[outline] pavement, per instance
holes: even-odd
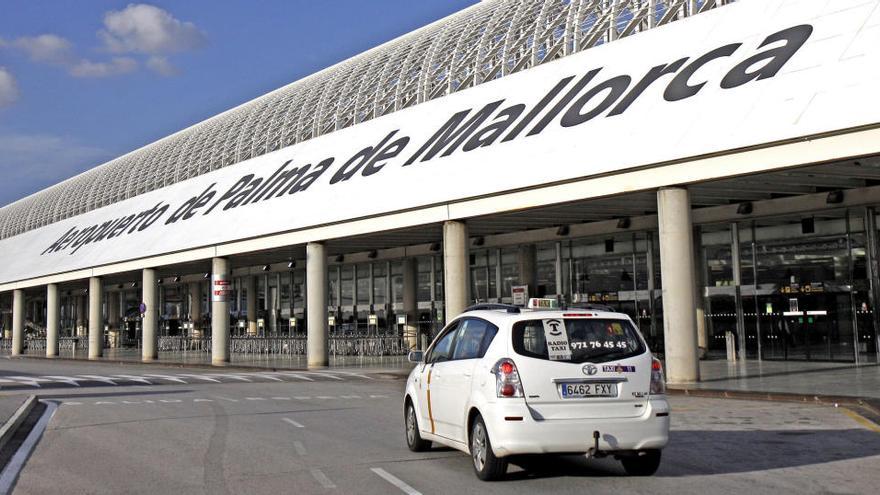
[[[294,493],[309,494],[340,493],[372,494],[497,493],[720,493],[746,489],[751,493],[874,493],[880,478],[880,427],[863,421],[846,409],[820,405],[672,396],[672,435],[659,472],[652,478],[628,478],[614,459],[588,460],[581,456],[559,456],[525,459],[512,466],[505,482],[481,483],[473,474],[469,456],[443,447],[424,453],[411,453],[405,446],[401,408],[403,381],[380,374],[323,372],[309,380],[288,379],[266,372],[280,380],[265,379],[208,381],[195,378],[182,383],[160,378],[148,384],[82,382],[77,386],[60,382],[42,382],[40,387],[2,388],[2,397],[34,394],[60,405],[18,479],[15,494],[70,493]],[[25,376],[40,369],[40,376],[77,376],[99,369],[106,375],[123,374],[133,376],[187,374],[197,376],[208,371],[151,366],[33,360],[0,360],[0,377]]]
[[[26,400],[28,395],[12,395],[10,396],[0,396],[0,426],[6,423]]]
[[[780,361],[750,361],[731,363],[725,360],[707,360],[700,363],[701,382],[682,385],[681,388],[725,390],[749,392],[783,393],[810,395],[845,396],[880,399],[880,365],[873,363],[859,366],[843,363]]]

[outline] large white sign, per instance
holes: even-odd
[[[347,220],[498,193],[880,122],[880,8],[880,1],[743,0],[732,5],[624,39],[284,149],[1,241],[0,283],[24,279]]]

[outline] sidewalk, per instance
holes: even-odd
[[[676,389],[721,390],[756,393],[780,393],[810,395],[842,396],[880,399],[880,365],[874,364],[857,366],[852,364],[842,363],[763,361],[751,361],[731,363],[725,360],[710,360],[700,362],[701,381],[696,383],[677,385],[670,387]]]

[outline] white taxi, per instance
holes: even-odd
[[[555,309],[555,300],[531,299],[528,309],[498,304],[484,304],[471,307],[448,324],[425,352],[413,350],[408,358],[416,364],[408,378],[403,402],[407,444],[412,451],[424,451],[436,442],[471,454],[476,475],[483,480],[497,480],[505,474],[510,456],[524,454],[585,454],[590,457],[615,456],[629,475],[649,476],[656,472],[669,434],[669,412],[661,363],[652,354],[632,321],[624,314],[596,309]]]

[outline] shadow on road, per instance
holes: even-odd
[[[800,429],[793,430],[735,431],[672,431],[669,447],[663,451],[663,461],[656,477],[679,477],[705,475],[743,473],[815,465],[880,455],[880,434],[863,429]],[[595,477],[626,476],[620,463],[611,458],[589,460],[582,456],[528,456],[515,458],[510,463],[523,469],[511,468],[507,480],[538,479],[552,477]]]

